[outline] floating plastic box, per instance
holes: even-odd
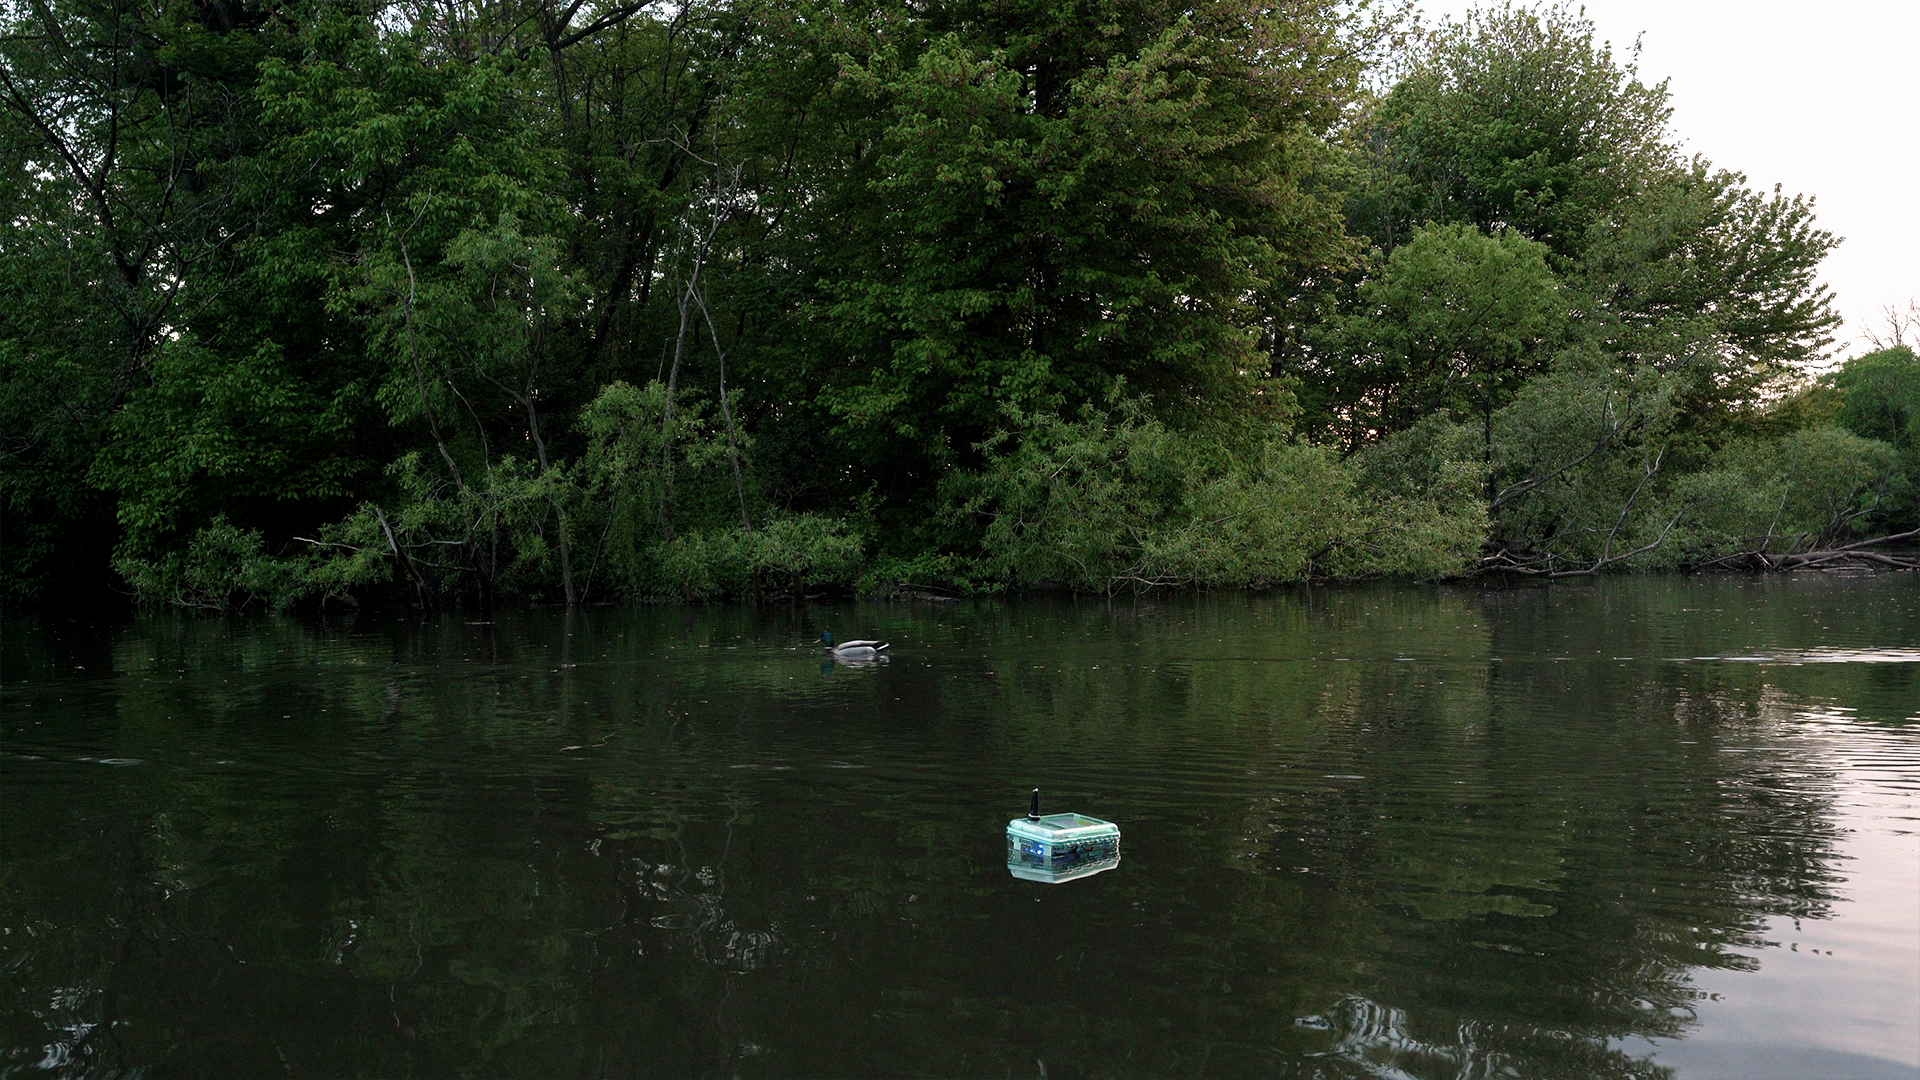
[[[1032,815],[1011,820],[1006,829],[1008,870],[1015,878],[1050,883],[1059,883],[1100,873],[1118,866],[1120,833],[1117,824],[1075,813],[1060,813],[1036,817]]]

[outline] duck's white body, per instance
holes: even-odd
[[[857,640],[835,643],[830,634],[823,633],[821,641],[829,653],[836,657],[852,658],[873,657],[883,650],[889,647],[889,643],[871,640]]]

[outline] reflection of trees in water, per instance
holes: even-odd
[[[7,859],[16,891],[46,925],[6,1010],[76,1061],[150,1063],[181,1071],[301,1071],[708,1074],[941,1068],[964,1073],[1112,1066],[1169,1074],[1279,1065],[1302,1075],[1646,1072],[1607,1049],[1609,1038],[1685,1032],[1696,968],[1741,965],[1769,915],[1823,918],[1835,902],[1832,779],[1793,734],[1796,704],[1761,666],[1615,662],[1609,658],[1711,654],[1717,645],[1598,588],[1579,595],[1359,589],[1258,603],[1214,599],[912,611],[889,617],[909,647],[885,670],[838,670],[824,680],[802,616],[722,609],[413,623],[376,638],[283,621],[141,624],[110,650],[118,681],[96,690],[118,751],[154,767],[75,774],[94,825],[37,815]],[[1094,920],[1069,905],[1094,893],[1000,890],[998,830],[1031,776],[1062,798],[1125,798],[1154,820],[1128,832],[1130,863],[1098,886],[1116,905]],[[1817,676],[1837,699],[1877,672],[1828,664]],[[1761,610],[1779,644],[1794,646],[1792,617]],[[102,1001],[121,1002],[111,1059]],[[234,1026],[270,1036],[236,1047]]]
[[[650,864],[634,858],[634,893],[641,899],[643,911],[663,906],[667,911],[644,917],[648,927],[669,932],[654,941],[655,950],[683,951],[699,963],[730,972],[752,972],[770,964],[783,946],[777,923],[762,929],[745,929],[728,914],[724,903],[726,869],[741,808],[729,797],[729,816],[722,825],[724,838],[715,862],[696,865],[696,858],[687,851],[684,823],[677,811],[667,810],[672,845],[678,852],[679,862]]]
[[[1651,1080],[1672,1076],[1671,1070],[1629,1056],[1592,1039],[1547,1028],[1526,1027],[1517,1030],[1475,1019],[1462,1019],[1423,1038],[1405,1010],[1385,1006],[1358,995],[1344,994],[1324,1013],[1297,1019],[1296,1026],[1328,1033],[1328,1047],[1302,1055],[1300,1073],[1325,1076],[1365,1076],[1486,1078],[1520,1076],[1630,1077]]]
[[[1564,1071],[1604,1075],[1646,1071],[1606,1048],[1613,1037],[1682,1035],[1691,1023],[1696,968],[1745,968],[1770,915],[1825,916],[1835,901],[1833,785],[1806,747],[1785,745],[1797,706],[1756,667],[1648,665],[1646,659],[1719,644],[1634,610],[1631,601],[1594,589],[1571,614],[1543,589],[1526,596],[1458,592],[1337,595],[1245,619],[1202,602],[1169,604],[1162,619],[1107,618],[1108,632],[1141,651],[1126,674],[1077,686],[1073,675],[993,683],[1007,738],[1017,749],[1095,743],[1108,758],[1248,777],[1228,852],[1251,876],[1216,901],[1241,913],[1213,954],[1242,980],[1259,974],[1243,957],[1269,955],[1307,918],[1346,928],[1327,944],[1368,974],[1343,982],[1394,1006],[1468,1074],[1493,1059],[1582,1062]],[[1201,1017],[1191,1030],[1225,1043],[1248,1038],[1244,1024]],[[1261,877],[1300,883],[1303,901],[1270,909]],[[1295,988],[1308,1000],[1340,997],[1343,980],[1318,976]],[[1198,849],[1222,846],[1216,822],[1200,820],[1181,836]],[[1069,762],[1103,781],[1125,771],[1091,756]],[[1208,665],[1209,653],[1271,664]],[[1768,612],[1773,629],[1792,636],[1793,619]]]
[[[775,964],[789,950],[776,921],[754,927],[729,913],[726,904],[727,872],[742,807],[736,791],[729,791],[717,856],[705,863],[700,853],[689,848],[687,823],[680,807],[668,805],[658,811],[666,823],[666,839],[639,846],[656,850],[670,848],[676,861],[653,862],[645,855],[625,855],[632,909],[638,917],[624,921],[612,943],[629,949],[640,965],[641,976],[662,983],[680,982],[677,992],[692,1000],[708,1000],[710,1008],[688,1012],[682,1037],[690,1040],[689,1053],[706,1058],[710,1068],[717,1053],[724,1058],[723,1072],[733,1073],[742,1058],[755,1056],[761,1048],[747,1037],[749,1027],[738,1018],[737,980]],[[605,854],[621,855],[631,846],[615,842]],[[595,839],[594,848],[599,851],[604,839]]]
[[[1569,1071],[1593,1075],[1631,1073],[1604,1045],[1612,1037],[1677,1037],[1691,1027],[1695,969],[1749,967],[1769,916],[1825,917],[1836,901],[1834,783],[1809,747],[1793,745],[1796,706],[1749,670],[1745,681],[1720,669],[1668,667],[1622,679],[1617,667],[1518,657],[1450,671],[1448,690],[1484,701],[1483,723],[1449,725],[1446,710],[1420,700],[1426,673],[1381,667],[1317,706],[1332,731],[1322,768],[1350,777],[1307,786],[1250,813],[1243,829],[1252,859],[1273,874],[1305,867],[1343,898],[1372,909],[1381,929],[1365,950],[1374,977],[1362,983],[1404,1009],[1388,1029],[1429,1031],[1416,1057],[1448,1051],[1453,1063],[1411,1070],[1416,1075],[1475,1075],[1488,1060],[1542,1061],[1584,1041],[1590,1060]],[[1379,1035],[1379,1016],[1363,1010],[1342,1035],[1401,1053],[1398,1035]]]

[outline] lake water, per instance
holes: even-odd
[[[1,627],[0,1071],[8,1075],[1522,1077],[1920,1076],[1920,574],[1628,578],[1525,588],[1351,587],[1267,595],[512,612],[367,613],[313,620],[142,618],[115,625],[10,620]],[[1119,823],[1121,864],[1099,875],[1052,886],[1010,876],[1003,832],[1036,785],[1046,805]],[[884,665],[835,664],[811,643],[821,632],[892,640]]]

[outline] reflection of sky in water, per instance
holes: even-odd
[[[1724,945],[1727,956],[1679,974],[1685,1001],[1664,1007],[1644,1000],[1634,1003],[1650,1017],[1665,1014],[1676,1022],[1672,1038],[1645,1034],[1604,1040],[1608,1055],[1587,1062],[1608,1075],[1646,1075],[1648,1065],[1677,1080],[1723,1077],[1771,1077],[1920,1080],[1920,748],[1913,728],[1863,722],[1852,707],[1799,705],[1790,694],[1775,693],[1763,704],[1745,733],[1717,750],[1766,762],[1746,778],[1801,796],[1821,793],[1821,831],[1835,838],[1823,861],[1828,902],[1811,906],[1803,918],[1778,913]],[[1391,1077],[1528,1075],[1528,1060],[1516,1058],[1502,1025],[1465,1018],[1439,1039],[1405,1007],[1351,993],[1319,1012],[1295,1018],[1299,1030],[1326,1033],[1328,1046],[1305,1056],[1343,1064],[1332,1073]],[[1480,942],[1481,946],[1518,953],[1514,946]]]
[[[1836,870],[1844,880],[1831,918],[1804,921],[1775,915],[1760,936],[1769,945],[1751,952],[1759,966],[1752,971],[1702,970],[1693,977],[1704,997],[1697,1006],[1698,1025],[1681,1040],[1626,1039],[1617,1043],[1622,1051],[1672,1069],[1677,1076],[1828,1077],[1843,1080],[1920,1077],[1920,771],[1908,733],[1868,728],[1829,711],[1800,714],[1789,727],[1830,755],[1837,770],[1832,819],[1841,832]],[[1871,873],[1850,874],[1853,866],[1873,868]]]
[[[1909,663],[1920,662],[1920,650],[1906,649],[1877,649],[1824,648],[1820,649],[1786,650],[1762,654],[1714,657],[1708,656],[1684,658],[1699,661],[1755,662],[1760,663]]]

